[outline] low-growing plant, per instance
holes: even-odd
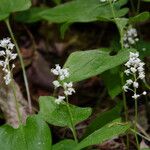
[[[128,15],[129,8],[127,8],[127,0],[75,0],[61,4],[61,0],[52,0],[58,5],[53,8],[37,8],[31,7],[31,0],[25,0],[0,0],[0,20],[5,21],[14,45],[9,38],[0,39],[0,64],[4,75],[3,77],[6,85],[12,88],[14,97],[14,101],[17,113],[18,121],[16,126],[6,124],[0,127],[0,149],[7,150],[71,150],[80,150],[97,144],[101,144],[106,141],[120,135],[126,135],[126,149],[130,149],[129,136],[129,132],[135,136],[137,149],[140,150],[138,136],[141,136],[145,140],[150,141],[150,139],[145,132],[139,133],[137,126],[138,126],[138,99],[141,97],[146,96],[149,88],[145,78],[146,74],[144,69],[145,65],[142,59],[149,54],[148,50],[149,46],[145,47],[146,43],[138,34],[138,30],[135,28],[137,23],[149,20],[150,16],[149,12],[140,12],[140,0],[137,1],[137,9],[135,8],[135,4],[131,0],[132,10],[133,16],[129,17],[124,17]],[[60,31],[63,38],[70,25],[76,22],[86,23],[89,22],[100,21],[113,22],[116,26],[119,32],[120,40],[113,41],[119,45],[115,50],[116,54],[111,56],[112,47],[90,50],[73,52],[68,58],[63,67],[57,64],[50,71],[58,78],[53,81],[54,89],[54,94],[50,96],[41,96],[39,99],[39,106],[40,110],[37,114],[28,116],[25,124],[23,121],[23,114],[21,113],[19,104],[17,99],[12,70],[15,66],[13,62],[16,58],[18,54],[22,68],[27,94],[28,102],[28,106],[31,114],[32,109],[29,89],[23,61],[18,45],[12,31],[9,21],[9,17],[11,14],[13,20],[25,23],[31,23],[43,20],[53,23],[61,23],[61,27]],[[81,81],[100,74],[108,90],[109,95],[113,99],[121,93],[122,95],[122,102],[120,102],[111,110],[104,112],[89,124],[85,132],[80,139],[78,136],[76,125],[89,118],[92,113],[92,109],[88,107],[84,108],[73,105],[69,103],[69,97],[75,93],[74,83]],[[49,124],[50,125],[69,128],[72,133],[72,139],[64,139],[53,145]],[[129,120],[128,108],[126,95],[129,91],[133,92],[131,98],[135,105],[135,114],[134,121]],[[139,93],[139,88],[143,84],[146,89]],[[123,118],[120,114],[124,107],[124,113]],[[62,90],[61,94],[57,94],[59,90]],[[17,54],[12,52],[16,49]],[[150,2],[147,0],[143,0],[143,2]]]

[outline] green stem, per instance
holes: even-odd
[[[123,102],[125,113],[124,111],[125,117],[125,121],[128,122],[128,110],[126,97],[124,89],[122,93],[123,98]],[[124,82],[124,76],[123,71],[120,76],[121,76],[121,83],[123,86]],[[129,135],[128,134],[126,135],[127,139],[127,145],[126,143],[127,147],[127,150],[129,150]]]
[[[10,84],[13,91],[15,104],[16,106],[16,110],[17,112],[19,125],[22,124],[22,120],[21,115],[19,109],[19,105],[17,100],[16,91],[14,85],[13,76],[10,69],[10,67],[8,64],[8,70],[10,71],[11,75],[11,80]]]
[[[67,106],[66,104],[70,118],[71,124],[71,130],[73,134],[73,136],[75,140],[76,143],[78,143],[78,141],[75,127],[73,123],[73,119],[72,115],[69,104],[68,99],[67,95],[66,98]]]
[[[137,99],[135,99],[135,113],[134,126],[134,130],[136,131],[135,134],[136,141],[137,145],[137,149],[140,150],[139,146],[138,137],[136,133],[137,132],[137,128],[136,125],[138,121],[138,110]]]
[[[138,0],[137,7],[137,15],[139,13],[140,9],[140,1],[142,0]]]
[[[134,15],[136,11],[134,5],[133,0],[130,0],[131,5],[133,13]]]
[[[8,17],[5,21],[6,24],[12,39],[14,43],[19,57],[22,69],[23,75],[24,80],[27,94],[28,104],[29,110],[31,114],[32,112],[32,107],[30,93],[29,89],[28,82],[25,70],[25,68],[22,56],[18,45],[16,41],[13,33],[9,22],[9,18]]]
[[[120,40],[121,48],[123,48],[123,37],[122,33],[118,27],[118,22],[116,21],[116,17],[115,13],[111,0],[109,0],[109,2],[113,16],[114,21],[116,24],[120,34]]]
[[[136,102],[134,102],[135,104],[135,112],[134,125],[134,129],[137,133],[137,129],[136,125],[138,122],[138,108],[137,99],[133,100]],[[138,139],[138,137],[136,133],[135,132],[135,137],[137,145],[137,149],[140,150]],[[134,89],[134,93],[136,94],[137,93],[137,89],[135,87]],[[137,78],[135,73],[134,76],[134,80],[137,81]]]

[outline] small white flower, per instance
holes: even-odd
[[[134,99],[136,99],[140,97],[140,95],[135,93],[132,97]]]
[[[53,84],[55,87],[56,88],[60,87],[61,85],[58,80],[54,80],[56,81],[53,81]]]
[[[56,100],[55,98],[55,103],[58,104],[62,103],[65,98],[64,96],[59,96]]]
[[[10,61],[16,59],[17,55],[18,54],[12,53],[12,49],[14,48],[14,44],[12,42],[11,44],[10,38],[5,38],[2,40],[0,40],[0,47],[4,48],[5,50],[0,51],[0,56],[4,58],[4,60],[0,60],[0,66],[4,67],[2,69],[5,74],[4,78],[6,86],[7,85],[11,82],[11,72],[9,71],[11,70],[16,66],[13,64],[12,65],[10,69],[10,70],[8,68],[10,67]]]
[[[5,54],[5,52],[4,51],[0,51],[0,56],[4,56]]]
[[[125,86],[124,84],[123,89],[126,93],[129,88],[127,85],[126,85]]]
[[[145,91],[141,94],[146,95],[148,93]]]
[[[124,65],[128,68],[124,71],[126,75],[129,75],[130,74],[134,80],[129,79],[127,80],[125,86],[124,84],[123,88],[126,93],[128,89],[129,90],[133,92],[135,94],[131,97],[135,99],[136,99],[142,95],[146,95],[146,92],[145,91],[141,94],[140,95],[136,93],[136,90],[139,86],[138,80],[141,79],[142,81],[145,77],[144,67],[145,63],[142,62],[139,58],[139,54],[137,51],[136,53],[130,52],[129,59],[127,63]],[[133,89],[130,89],[129,87],[132,83],[133,85]],[[131,31],[134,32],[134,31],[135,30]],[[135,33],[134,33],[135,35],[137,34]]]
[[[130,74],[130,70],[128,69],[123,72],[128,76]]]
[[[126,81],[127,85],[130,85],[134,82],[130,79]]]
[[[138,82],[133,82],[133,86],[134,88],[138,88],[139,86]]]
[[[136,73],[137,69],[133,67],[130,68],[130,69],[132,73]]]
[[[129,26],[125,32],[123,39],[124,43],[124,47],[127,48],[133,47],[131,46],[133,45],[140,40],[138,39],[137,35],[138,37],[137,32],[137,30],[131,26]]]

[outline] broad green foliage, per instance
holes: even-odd
[[[39,116],[35,115],[37,116],[32,116],[27,119],[27,121],[26,125],[22,125],[17,129],[15,129],[8,125],[1,126],[0,129],[0,149],[3,150],[51,150],[51,135],[50,130],[48,126],[45,122],[41,120]]]
[[[0,16],[0,20],[3,20],[9,16],[9,14],[7,14],[3,13],[5,14],[1,13]]]
[[[104,112],[99,114],[95,119],[96,120],[93,120],[87,128],[85,133],[83,137],[89,136],[88,135],[93,133],[94,131],[99,129],[110,122],[120,117],[120,115],[122,108],[122,103],[118,103],[115,107],[110,110]]]
[[[120,94],[122,91],[121,79],[120,74],[120,66],[118,66],[114,68],[107,71],[102,74],[102,78],[104,81],[104,82],[109,94],[113,100],[118,94]]]
[[[59,23],[66,23],[83,22],[90,22],[100,20],[108,20],[113,17],[110,6],[107,2],[107,4],[100,3],[100,1],[98,0],[76,0],[63,4],[62,4],[53,8],[47,9],[47,7],[45,11],[38,10],[37,8],[36,12],[31,10],[34,8],[30,8],[32,9],[30,10],[20,14],[18,18],[17,16],[17,20],[24,22],[34,22],[35,20],[38,21],[42,19],[44,19],[50,22]],[[114,10],[116,14],[116,17],[120,17],[125,15],[128,11],[128,8],[121,8],[123,5],[127,3],[127,0],[120,0],[114,4]],[[32,19],[33,17],[33,21]]]
[[[70,118],[66,104],[61,104],[59,105],[55,103],[55,98],[53,97],[47,96],[43,96],[39,98],[40,102],[40,110],[39,114],[44,120],[53,125],[60,126],[67,126],[71,128],[71,122]],[[91,114],[91,108],[81,108],[70,104],[70,109],[73,115],[73,124],[75,125],[80,122],[88,118]]]
[[[136,16],[130,18],[129,21],[129,22],[133,24],[136,23],[142,22],[146,21],[150,19],[150,12],[143,12],[141,13]]]
[[[145,2],[150,2],[150,0],[141,0]]]
[[[0,14],[4,14],[5,15],[0,15],[0,20],[4,19],[10,15],[10,13],[21,11],[28,9],[31,5],[31,0],[0,0]],[[4,17],[1,17],[2,16]]]
[[[52,146],[52,150],[74,150],[72,149],[76,148],[77,145],[75,141],[67,139],[66,140],[60,141],[60,142],[55,144],[55,145]]]
[[[121,119],[117,119],[112,122],[108,124],[97,130],[87,137],[80,142],[76,148],[77,150],[80,149],[87,147],[91,145],[100,144],[107,140],[112,138],[118,135],[125,133],[130,127],[130,125],[128,124],[119,124],[121,123],[120,120]]]
[[[139,51],[141,59],[142,58],[143,58],[147,56],[150,56],[150,42],[141,40],[137,43],[137,50]]]
[[[19,21],[29,23],[33,23],[38,21],[42,19],[41,18],[40,16],[43,11],[49,9],[47,8],[34,7],[30,9],[22,12],[17,13],[17,15],[15,17],[16,20]]]
[[[75,82],[83,80],[96,75],[103,73],[103,72],[115,67],[127,61],[129,57],[129,51],[126,49],[119,51],[117,55],[110,56],[109,53],[109,52],[102,51],[99,49],[96,50],[80,51],[72,53],[69,57],[64,66],[65,68],[69,68],[70,76],[67,80],[67,81],[71,81]]]
[[[10,0],[5,1],[7,0],[0,0],[0,12],[3,13],[10,13],[14,12],[21,11],[28,9],[31,5],[31,0],[12,0],[14,1]]]

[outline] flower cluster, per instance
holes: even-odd
[[[125,48],[129,48],[135,44],[135,43],[139,41],[138,34],[137,35],[137,30],[131,26],[129,26],[126,31],[123,37],[124,46]]]
[[[100,2],[104,3],[105,2],[109,2],[109,0],[100,0]],[[116,2],[118,0],[111,0],[111,2]]]
[[[146,95],[146,91],[145,90],[142,94],[138,94],[136,93],[137,89],[139,86],[138,80],[141,79],[142,81],[145,77],[144,66],[146,64],[139,59],[139,54],[138,52],[134,53],[130,52],[129,59],[127,63],[125,65],[127,68],[124,72],[127,76],[132,75],[133,77],[133,79],[130,79],[126,80],[126,84],[123,87],[123,88],[126,93],[129,89],[130,90],[134,92],[134,95],[131,97],[134,99],[136,99],[142,95]],[[130,88],[131,84],[133,87],[133,89]]]
[[[73,94],[74,92],[75,94],[75,91],[73,87],[73,83],[71,82],[68,83],[64,81],[65,79],[69,77],[69,73],[68,68],[63,69],[57,64],[56,63],[55,68],[52,68],[51,71],[53,74],[58,76],[58,80],[53,81],[53,86],[54,84],[55,89],[61,87],[64,89],[64,95],[66,96],[58,96],[58,98],[54,101],[58,104],[59,104],[68,96]]]
[[[0,67],[1,65],[3,69],[2,69],[5,74],[4,78],[6,86],[7,85],[11,82],[11,71],[15,66],[13,63],[10,67],[10,61],[14,60],[15,58],[16,60],[17,55],[16,53],[12,53],[13,47],[14,49],[14,45],[15,44],[11,43],[11,39],[9,38],[5,38],[1,40],[0,41],[0,46],[2,49],[0,52],[0,57],[3,57],[4,59],[5,60],[0,60]]]

